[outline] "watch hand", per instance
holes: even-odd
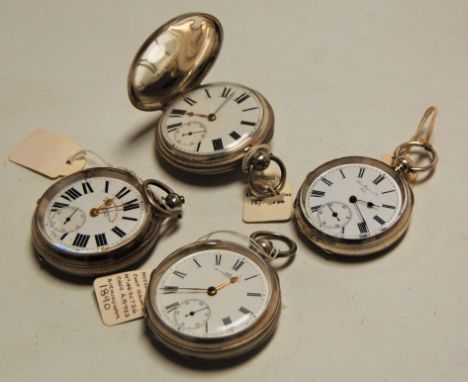
[[[349,200],[355,207],[357,211],[361,218],[362,222],[367,230],[367,224],[357,204],[358,199],[354,196],[351,196]]]
[[[191,117],[192,116],[197,116],[205,118],[209,118],[209,115],[196,113],[192,112],[187,112],[186,115]]]
[[[75,208],[75,209],[71,215],[66,218],[63,224],[65,225],[66,224],[70,221],[73,215],[77,212],[79,208]]]
[[[332,216],[336,218],[339,221],[341,221],[339,217],[338,218],[338,213],[334,211],[329,203],[327,205],[331,212],[332,212]]]
[[[185,293],[189,292],[188,293],[192,292],[197,293],[204,293],[208,291],[208,288],[192,288],[188,287],[184,288],[173,286],[168,286],[159,288],[169,293],[175,293],[181,290]]]
[[[185,133],[183,133],[182,136],[185,136],[190,135],[188,136],[195,134],[203,133],[206,131],[202,130],[198,130],[200,131],[196,131]]]
[[[239,277],[237,276],[233,276],[227,281],[222,283],[215,287],[213,286],[209,287],[207,291],[208,295],[212,296],[216,295],[218,291],[222,289],[228,285],[236,283],[239,279]]]
[[[202,308],[194,311],[191,311],[187,314],[185,314],[185,317],[192,316],[193,316],[197,313],[203,310],[208,309],[208,306],[206,306]]]
[[[90,211],[90,215],[93,217],[95,217],[99,215],[100,211],[101,211],[110,207],[113,202],[113,201],[115,198],[114,196],[113,198],[105,200],[105,202],[100,206],[96,208],[92,208]]]
[[[226,104],[230,99],[234,96],[235,92],[232,92],[221,104],[212,114],[216,115]]]
[[[356,198],[356,202],[362,203],[367,205],[368,208],[378,208],[381,207],[374,204],[374,203],[369,201],[369,202],[364,201],[357,199]]]

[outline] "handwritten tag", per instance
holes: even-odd
[[[76,159],[71,163],[67,163],[67,159],[83,149],[80,145],[66,138],[51,132],[44,130],[35,130],[22,142],[18,145],[10,155],[9,160],[15,163],[48,177],[52,179],[62,176],[68,175],[83,169],[86,163],[85,159]]]
[[[292,216],[292,209],[293,203],[292,186],[286,182],[283,189],[279,195],[262,199],[257,198],[251,194],[249,188],[246,189],[244,194],[243,209],[243,221],[247,223],[268,222],[289,221]]]
[[[112,326],[144,317],[144,300],[152,269],[145,270],[136,270],[98,278],[93,283],[95,295],[97,300],[101,317],[105,325]]]

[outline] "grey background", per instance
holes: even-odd
[[[468,118],[468,1],[235,1],[2,1],[0,5],[0,105],[2,170],[0,184],[2,217],[0,266],[1,310],[0,373],[3,381],[58,380],[204,380],[411,381],[465,381],[468,374],[468,275],[466,194],[467,190],[466,129]],[[142,320],[111,328],[102,325],[90,286],[62,282],[40,269],[32,255],[29,228],[35,202],[52,181],[8,162],[8,154],[29,132],[40,127],[60,133],[95,151],[114,164],[131,168],[144,178],[153,177],[167,182],[186,196],[185,216],[177,233],[163,238],[145,266],[154,268],[169,252],[216,228],[230,228],[247,234],[262,227],[281,231],[297,239],[300,248],[292,266],[280,272],[285,306],[277,333],[269,345],[255,357],[239,365],[221,370],[195,370],[173,362],[154,348],[144,333]],[[160,113],[144,113],[133,108],[126,95],[126,72],[136,50],[150,32],[176,14],[197,10],[215,14],[224,26],[225,38],[219,59],[205,81],[234,81],[256,88],[269,99],[277,115],[273,151],[286,161],[292,186],[297,191],[307,172],[327,160],[348,155],[382,156],[410,137],[426,107],[434,103],[441,111],[433,142],[441,157],[434,178],[414,188],[416,203],[409,232],[399,246],[384,256],[362,264],[330,261],[299,237],[292,223],[248,225],[241,222],[241,197],[244,185],[241,174],[228,175],[216,181],[180,176],[163,168],[153,153],[153,126]]]

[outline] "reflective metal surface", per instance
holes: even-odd
[[[127,87],[129,97],[133,105],[139,109],[146,111],[158,110],[164,108],[170,101],[193,88],[199,85],[215,61],[222,44],[222,28],[220,22],[213,16],[201,13],[189,13],[174,18],[159,28],[146,40],[137,53],[131,65],[128,76]]]

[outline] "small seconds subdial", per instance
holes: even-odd
[[[312,182],[307,192],[305,214],[308,221],[319,230],[332,236],[356,240],[375,236],[393,226],[402,212],[402,197],[400,189],[392,176],[381,169],[371,165],[358,163],[338,165],[329,169],[316,177]]]
[[[232,83],[217,83],[199,87],[175,101],[162,117],[161,124],[164,138],[170,146],[180,151],[196,155],[216,155],[231,150],[246,143],[258,129],[261,123],[263,115],[263,105],[253,91],[240,85]],[[193,134],[186,135],[189,131]],[[199,128],[195,128],[197,123]]]
[[[175,142],[180,145],[188,147],[199,147],[202,141],[205,137],[207,132],[207,128],[203,123],[196,121],[191,121],[185,123],[180,126],[180,128],[175,130],[174,137]]]
[[[49,214],[49,222],[51,227],[56,231],[64,234],[76,231],[84,225],[86,221],[86,216],[85,212],[78,207],[72,207],[68,206],[59,209]]]
[[[351,221],[352,215],[351,209],[346,204],[339,202],[334,201],[334,202],[325,203],[318,208],[317,216],[320,223],[320,226],[329,229],[333,229],[340,230],[344,231],[344,227]]]
[[[210,317],[211,311],[209,305],[205,301],[198,299],[192,299],[183,300],[177,307],[174,312],[174,320],[180,329],[179,330],[183,328],[187,330],[194,330],[198,329],[202,327],[206,324]]]
[[[177,332],[197,338],[220,338],[240,332],[255,323],[256,319],[264,312],[268,304],[271,293],[266,275],[256,263],[242,254],[226,249],[210,249],[193,253],[174,263],[162,276],[157,286],[154,305],[163,322]]]
[[[45,213],[44,227],[45,233],[53,244],[62,248],[67,248],[74,254],[96,254],[116,248],[132,240],[135,236],[147,217],[148,209],[142,194],[132,185],[122,179],[105,176],[97,176],[81,179],[66,185],[63,189],[59,189],[46,208]]]

